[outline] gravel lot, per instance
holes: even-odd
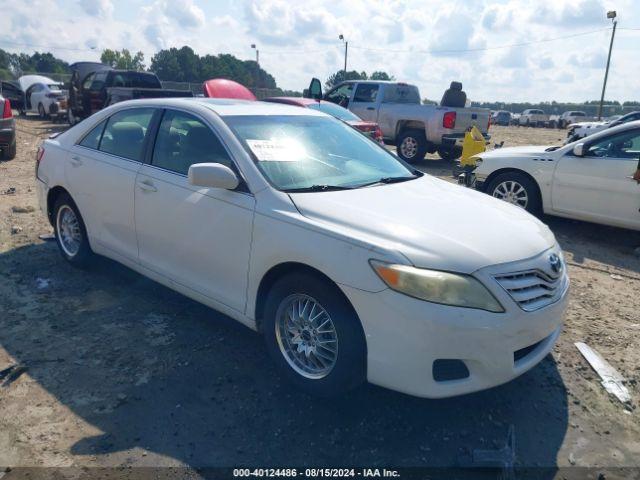
[[[640,260],[633,252],[640,244],[640,233],[549,217],[545,218],[565,250],[573,285],[565,327],[555,350],[539,366],[509,384],[480,393],[444,400],[418,399],[367,385],[344,398],[317,400],[290,388],[274,371],[259,336],[230,319],[105,259],[91,271],[76,270],[63,262],[54,243],[38,239],[52,230],[37,208],[33,174],[35,152],[40,139],[62,127],[30,117],[18,120],[18,157],[12,161],[0,163],[0,370],[17,363],[27,369],[0,383],[0,465],[15,468],[5,478],[18,478],[16,467],[122,467],[169,466],[186,468],[167,476],[199,478],[198,468],[216,466],[451,466],[468,464],[474,449],[502,448],[512,424],[516,440],[516,466],[545,466],[541,478],[583,478],[573,466],[593,467],[593,479],[604,468],[608,479],[628,475],[614,467],[640,467],[640,425],[637,409],[627,410],[608,394],[572,343],[582,340],[600,352],[626,379],[635,405],[640,397]],[[509,145],[561,143],[565,131],[493,126],[494,141]],[[450,177],[451,166],[443,161],[425,160],[418,167],[437,176]],[[127,467],[113,475],[133,475]]]

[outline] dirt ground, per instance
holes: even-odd
[[[565,251],[572,283],[570,305],[562,335],[552,354],[533,370],[506,385],[472,395],[442,400],[418,399],[368,385],[343,398],[319,401],[293,389],[274,372],[259,336],[230,319],[105,259],[90,271],[75,270],[62,260],[54,242],[38,238],[52,229],[38,209],[34,187],[34,156],[40,139],[62,127],[30,118],[18,120],[18,157],[0,164],[0,371],[12,365],[22,366],[0,382],[0,466],[14,468],[4,478],[18,478],[16,467],[84,467],[117,467],[116,476],[130,475],[134,467],[180,467],[166,478],[203,476],[202,468],[216,466],[452,466],[469,465],[476,449],[494,449],[504,447],[510,425],[515,431],[515,464],[521,467],[546,467],[537,478],[595,478],[606,469],[606,479],[638,475],[617,467],[640,467],[640,423],[636,406],[640,396],[640,260],[633,250],[640,245],[640,233],[574,221],[545,217]],[[625,377],[635,406],[628,410],[608,394],[573,344],[584,341],[599,352]],[[565,131],[510,127],[492,127],[493,141],[506,145],[562,143]],[[435,175],[450,177],[451,164],[427,159],[418,166]]]

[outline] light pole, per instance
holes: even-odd
[[[347,63],[348,45],[348,41],[346,41],[343,34],[339,34],[339,39],[343,41],[345,46],[344,61],[344,79],[342,80],[346,80],[347,70]]]
[[[601,120],[604,100],[606,87],[607,82],[613,43],[615,35],[617,23],[616,17],[617,15],[616,11],[608,11],[607,14],[607,18],[612,20],[613,26],[609,49],[602,91],[601,98],[598,111],[598,120]]]
[[[256,44],[251,44],[251,48],[256,50],[256,62],[258,65],[259,67],[259,49],[258,49]]]
[[[256,79],[255,81],[256,97],[258,92],[259,81],[260,73],[259,75],[260,70],[259,61],[259,49],[258,49],[256,44],[251,44],[251,48],[256,50]]]

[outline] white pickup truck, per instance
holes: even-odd
[[[385,142],[396,146],[399,156],[406,161],[411,162],[422,160],[427,152],[432,153],[437,151],[441,158],[450,160],[460,157],[465,132],[474,125],[489,139],[487,132],[489,127],[490,109],[466,107],[466,96],[460,83],[452,81],[451,88],[446,91],[440,105],[422,105],[419,91],[416,86],[398,82],[357,80],[340,83],[325,94],[322,98],[347,108],[366,121],[377,122],[383,134]]]
[[[550,116],[539,109],[527,109],[522,112],[518,120],[519,126],[544,127],[550,119]]]

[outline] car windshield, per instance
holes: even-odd
[[[324,102],[322,103],[313,103],[308,105],[308,109],[309,108],[321,111],[337,118],[344,121],[362,121],[359,117],[350,111],[344,108],[330,102]]]
[[[303,115],[273,116],[226,116],[222,117],[252,155],[260,170],[275,188],[285,191],[315,191],[356,188],[377,183],[389,183],[417,178],[420,174],[378,144],[342,122],[330,117]]]

